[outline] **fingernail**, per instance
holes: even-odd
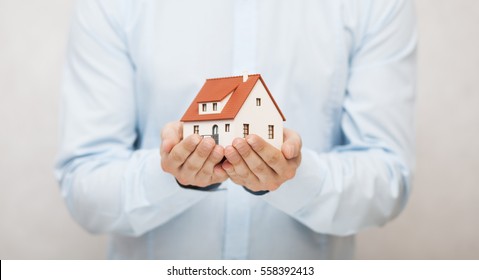
[[[213,139],[205,139],[202,141],[204,141],[207,148],[209,149],[213,148],[216,144]]]
[[[230,162],[234,162],[238,163],[239,159],[239,158],[236,153],[233,153],[229,155],[229,158]]]
[[[221,166],[225,171],[229,171],[232,167],[231,163],[230,162],[226,160]]]
[[[292,158],[294,154],[293,153],[294,148],[290,145],[285,145],[282,150],[283,150],[284,157],[287,159],[291,159]]]
[[[239,157],[237,152],[235,151],[237,150],[230,150],[230,152],[226,152],[225,155],[229,161],[230,162],[237,162],[239,161]]]
[[[171,146],[168,141],[163,141],[161,145],[161,151],[168,153],[172,150],[171,149],[169,146]]]
[[[243,154],[249,149],[251,148],[242,140],[237,142],[234,146],[236,149],[240,154]]]
[[[201,142],[202,138],[200,136],[196,135],[194,136],[193,137],[193,142],[196,146],[197,145]]]
[[[236,147],[241,144],[241,142],[244,140],[240,138],[235,138],[232,143],[233,146]]]
[[[290,158],[293,158],[295,154],[295,147],[294,146],[290,146],[289,151],[290,149]]]
[[[222,153],[216,149],[214,149],[213,152],[213,157],[215,160],[219,160],[219,159],[223,158],[224,154],[223,156],[223,153]]]
[[[254,149],[257,144],[257,142],[254,137],[248,137],[246,140],[249,145]]]

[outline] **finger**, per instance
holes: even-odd
[[[259,185],[259,179],[248,167],[244,161],[241,156],[235,148],[231,146],[225,147],[225,156],[227,159],[229,164],[231,164],[234,170],[235,175],[240,178],[249,185]],[[228,172],[228,168],[224,170]],[[227,168],[230,166],[226,165]],[[230,173],[227,174],[230,175]]]
[[[236,184],[243,186],[247,185],[247,183],[245,179],[237,174],[234,169],[233,165],[230,164],[230,168],[226,167],[228,164],[229,163],[224,162],[223,165],[224,167],[222,167],[230,180]]]
[[[299,156],[302,146],[302,141],[298,133],[297,133],[292,130],[285,128],[284,127],[283,133],[284,137],[284,141],[281,150],[286,159],[291,159]]]
[[[238,152],[242,157],[244,161],[250,170],[258,177],[260,181],[264,184],[273,180],[276,175],[277,175],[275,171],[270,168],[263,160],[251,147],[244,139],[238,138],[233,141],[233,145]]]
[[[226,172],[227,172],[228,175],[235,175],[234,170],[234,168],[232,164],[227,160],[226,160],[222,163],[221,164],[221,168]]]
[[[194,178],[201,169],[207,160],[207,159],[215,147],[215,141],[211,138],[205,138],[200,141],[196,148],[189,156],[181,167],[181,172],[186,172],[185,176]]]
[[[169,153],[170,153],[174,146],[178,144],[181,141],[183,132],[182,129],[182,123],[180,122],[171,122],[167,124],[166,124],[161,133],[161,138],[162,142],[160,150],[161,155],[163,156]]]
[[[276,148],[257,135],[247,135],[246,140],[251,147],[262,159],[262,160],[278,174],[282,174],[287,166],[287,162],[281,151]]]
[[[210,182],[213,180],[214,172],[214,167],[220,162],[224,155],[224,149],[220,146],[214,146],[213,150],[211,152],[201,168],[197,173],[196,176],[196,181],[205,181]],[[200,145],[198,148],[202,145],[200,143]]]
[[[182,127],[183,129],[183,125],[181,122],[177,121],[173,122],[167,123],[161,133],[161,136],[162,140],[168,138],[174,138],[178,140],[181,140],[183,134]]]
[[[172,166],[173,168],[177,169],[183,165],[188,157],[194,152],[197,146],[200,142],[202,138],[198,135],[194,134],[188,137],[180,142],[179,144],[175,145],[167,157],[168,159],[168,164]]]
[[[228,179],[229,176],[228,175],[224,169],[222,168],[221,163],[220,163],[215,166],[214,165],[213,173],[213,177],[212,182],[214,183],[218,183],[223,182]]]
[[[230,179],[235,183],[240,185],[244,185],[244,182],[242,178],[237,175],[234,169],[234,166],[227,160],[225,160],[221,165],[221,167]]]

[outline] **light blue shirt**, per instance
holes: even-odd
[[[353,257],[354,234],[365,228],[383,225],[401,212],[409,196],[413,158],[413,117],[415,98],[415,67],[416,29],[412,1],[336,0],[202,0],[82,0],[77,3],[73,18],[64,79],[61,121],[61,144],[56,171],[67,206],[76,221],[92,233],[111,233],[110,258],[211,259],[311,259]],[[207,78],[240,75],[244,72],[261,74],[287,119],[285,126],[297,131],[303,139],[302,162],[295,178],[282,185],[279,190],[257,197],[228,180],[217,191],[205,192],[180,188],[171,174],[161,171],[159,154],[160,132],[167,122],[179,120]]]

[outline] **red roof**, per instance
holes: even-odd
[[[272,101],[276,107],[284,122],[285,118],[259,73],[254,75],[249,75],[247,81],[243,83],[243,76],[226,77],[222,78],[207,79],[205,83],[183,116],[181,121],[185,122],[214,120],[221,120],[234,119],[238,113],[254,87],[258,80],[260,80],[265,88]],[[233,93],[220,114],[199,114],[199,103],[218,102],[222,100],[231,93]]]

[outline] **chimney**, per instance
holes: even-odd
[[[243,75],[243,82],[246,82],[248,79],[248,75],[249,74],[245,73]]]

